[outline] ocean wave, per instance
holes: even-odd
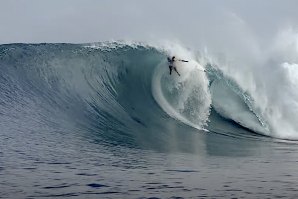
[[[96,130],[103,137],[117,137],[121,139],[126,136],[137,137],[146,133],[153,133],[170,132],[173,123],[194,127],[202,132],[210,131],[217,133],[232,131],[221,124],[233,121],[237,124],[254,132],[268,136],[294,139],[298,136],[294,135],[283,134],[277,126],[260,107],[258,99],[255,93],[245,90],[242,84],[215,64],[205,63],[193,52],[177,44],[157,46],[139,43],[111,42],[101,42],[103,43],[85,44],[13,44],[0,46],[0,75],[1,93],[0,97],[1,127],[10,128],[16,124],[22,129],[30,128],[34,120],[41,126],[54,125],[62,129],[72,125],[79,129],[84,128],[91,131]],[[176,66],[181,75],[169,74],[166,58],[173,55],[191,62],[188,63],[178,63]],[[215,111],[220,116],[221,125],[219,129],[218,119],[211,113]],[[285,64],[284,68],[292,68],[290,64]]]

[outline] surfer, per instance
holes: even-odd
[[[168,57],[169,67],[170,71],[170,75],[171,75],[173,68],[180,77],[179,71],[178,73],[176,66],[174,66],[174,62],[178,61],[185,62],[189,62],[185,60],[175,59],[175,56],[172,56],[172,58]]]

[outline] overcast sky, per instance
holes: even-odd
[[[70,42],[74,43],[104,41],[109,40],[123,40],[127,39],[139,41],[157,39],[177,39],[189,45],[198,43],[211,42],[219,44],[227,40],[233,40],[234,37],[252,38],[262,41],[266,41],[281,30],[290,27],[295,29],[298,24],[298,0],[292,0],[172,0],[52,0],[0,0],[0,43],[29,42]]]

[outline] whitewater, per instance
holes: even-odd
[[[145,196],[154,196],[164,198],[195,197],[212,197],[219,198],[248,196],[252,198],[264,196],[271,197],[285,196],[294,197],[296,193],[296,162],[291,161],[296,158],[298,133],[298,55],[298,37],[292,32],[283,32],[266,53],[257,50],[246,57],[223,58],[207,50],[198,51],[188,48],[177,42],[158,42],[152,43],[119,41],[76,44],[43,43],[39,44],[0,44],[0,109],[1,149],[0,154],[1,198],[18,198],[63,197],[94,198],[100,196],[107,198],[137,198]],[[174,64],[181,76],[174,72],[170,76],[167,59],[170,55],[190,61],[186,63],[178,62]],[[283,170],[276,176],[277,166],[283,160]]]

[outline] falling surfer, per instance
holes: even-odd
[[[170,75],[171,75],[173,68],[179,76],[180,76],[179,72],[177,70],[176,65],[175,67],[174,62],[180,61],[183,62],[189,62],[185,60],[175,59],[175,56],[172,56],[172,58],[168,57],[167,60],[168,58],[169,65]]]

